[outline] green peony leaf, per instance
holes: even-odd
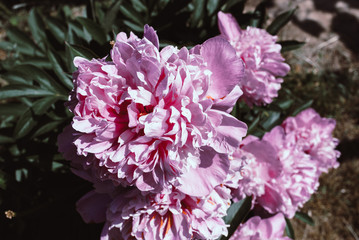
[[[47,96],[49,97],[45,97],[38,100],[33,103],[32,108],[35,115],[43,115],[53,104],[61,98],[54,96]]]
[[[42,88],[47,89],[51,91],[56,92],[59,94],[66,95],[68,94],[68,90],[65,89],[65,88],[58,84],[56,80],[51,76],[47,73],[41,69],[35,66],[31,65],[20,65],[16,67],[15,72],[19,72],[27,76],[28,76],[28,78],[33,80],[39,83],[39,84]]]
[[[196,27],[200,27],[203,22],[201,22],[205,14],[205,0],[193,0],[192,2],[194,9],[191,16],[190,26],[193,28]]]
[[[264,116],[264,120],[262,120],[260,124],[264,129],[268,131],[277,123],[280,118],[281,113],[276,111],[264,111],[262,115]]]
[[[51,33],[52,33],[59,43],[64,43],[65,39],[65,34],[67,30],[66,28],[61,21],[57,19],[52,17],[48,17],[47,19],[46,17],[46,23]]]
[[[16,124],[14,132],[14,138],[18,139],[23,137],[30,133],[31,130],[37,125],[37,121],[33,118],[33,114],[30,108],[28,110],[24,112],[22,116],[21,116]]]
[[[22,114],[27,108],[24,104],[18,103],[2,103],[0,109],[0,116],[10,116],[8,115],[14,116],[18,116]]]
[[[314,220],[308,215],[306,213],[300,212],[296,212],[295,217],[296,218],[302,221],[307,224],[311,225],[312,226],[316,225],[315,224]]]
[[[27,57],[19,62],[22,64],[27,65],[33,65],[39,68],[52,69],[52,64],[50,63],[48,58],[42,57]]]
[[[75,56],[78,56],[83,57],[89,60],[93,59],[94,58],[99,58],[93,51],[85,47],[78,45],[70,44],[66,42],[66,44]]]
[[[295,236],[293,227],[289,219],[287,218],[285,218],[286,224],[286,226],[285,231],[288,237],[292,239],[295,239]]]
[[[34,138],[49,132],[55,130],[57,126],[63,122],[64,121],[52,121],[54,122],[49,122],[37,129],[33,135],[32,134],[32,138]]]
[[[283,52],[295,50],[301,48],[305,43],[306,42],[301,42],[293,40],[289,40],[285,41],[282,41],[276,42],[282,46],[281,52]]]
[[[81,24],[82,24],[84,28],[88,31],[92,38],[100,44],[104,44],[107,40],[107,36],[101,26],[98,24],[89,19],[82,17],[78,17],[76,20]]]
[[[267,32],[273,35],[276,35],[282,27],[286,25],[292,18],[297,8],[294,8],[294,9],[287,11],[281,14],[273,20],[273,22],[266,28]]]
[[[295,109],[291,115],[295,116],[296,115],[300,112],[310,107],[313,103],[313,99],[309,100],[305,102],[301,105]]]
[[[44,56],[44,55],[41,49],[23,32],[13,27],[11,27],[7,29],[7,35],[10,40],[12,43],[16,43],[18,45],[14,48],[25,55],[36,56]]]
[[[66,73],[65,73],[63,69],[65,69],[60,65],[60,61],[59,58],[51,51],[53,50],[48,49],[47,53],[48,55],[48,57],[53,67],[53,69],[55,72],[55,73],[61,82],[70,90],[73,88],[73,84],[71,80]]]
[[[44,30],[45,30],[45,26],[43,21],[36,8],[32,8],[29,13],[28,20],[30,30],[32,34],[32,36],[39,47],[44,50],[45,46],[44,43],[46,40],[46,36]]]
[[[252,197],[246,197],[246,198],[242,200],[232,204],[228,210],[227,209],[227,214],[224,218],[225,223],[230,225],[228,229],[228,233],[227,237],[223,236],[219,239],[221,240],[225,240],[229,239],[238,227],[240,224],[245,218],[249,212],[251,208],[252,202]]]
[[[13,143],[16,141],[11,137],[9,137],[4,135],[0,135],[0,144],[4,144]]]
[[[38,87],[25,85],[18,84],[14,84],[12,85],[8,85],[0,89],[0,100],[9,98],[22,97],[34,97],[53,96],[55,95],[60,96],[51,91],[46,89],[42,89]]]

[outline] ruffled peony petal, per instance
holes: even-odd
[[[218,25],[221,33],[225,35],[228,39],[232,39],[235,40],[239,38],[241,31],[241,30],[236,20],[231,14],[227,14],[220,11],[219,13],[218,11]]]
[[[210,39],[203,43],[201,50],[201,54],[208,65],[208,69],[212,72],[210,85],[206,96],[216,99],[224,98],[226,96],[232,91],[235,86],[239,84],[242,77],[244,73],[244,68],[243,61],[237,57],[235,50],[224,38],[219,37],[215,37]]]
[[[229,162],[227,156],[223,154],[219,154],[211,148],[207,147],[202,147],[200,156],[201,162],[198,168],[189,170],[189,171],[182,175],[179,181],[181,185],[177,187],[182,192],[189,195],[198,197],[207,195],[217,186],[223,182],[227,175],[229,167]]]

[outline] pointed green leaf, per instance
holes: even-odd
[[[5,103],[0,105],[0,116],[7,116],[11,115],[14,116],[18,116],[22,114],[27,108],[24,104],[18,103]]]
[[[286,99],[288,100],[283,100],[275,103],[281,108],[281,109],[286,110],[290,108],[294,102],[294,100],[292,99]]]
[[[295,217],[296,218],[304,222],[305,223],[310,225],[313,226],[315,225],[314,221],[310,216],[305,213],[301,212],[296,212]]]
[[[147,8],[146,5],[143,4],[141,0],[132,0],[132,4],[134,9],[138,12],[147,12]]]
[[[222,6],[222,10],[225,12],[231,12],[232,7],[233,8],[235,8],[239,7],[240,9],[243,8],[244,4],[246,1],[247,0],[229,0]]]
[[[47,54],[48,52],[48,57],[53,67],[53,69],[55,72],[55,73],[61,82],[70,90],[73,88],[73,84],[71,80],[72,79],[69,79],[67,75],[64,71],[63,69],[65,69],[60,65],[60,61],[59,58],[51,51],[53,50],[48,49]]]
[[[19,63],[26,65],[33,65],[39,68],[53,69],[52,68],[52,67],[51,63],[50,63],[48,58],[42,57],[26,57],[25,59],[21,60],[21,62]]]
[[[9,42],[5,41],[1,41],[3,42],[0,42],[0,49],[7,50],[5,51],[10,51],[14,49],[14,43]]]
[[[4,144],[13,143],[16,141],[11,137],[9,137],[4,135],[0,135],[0,144]]]
[[[137,32],[143,32],[143,27],[136,24],[127,20],[125,20],[122,22],[132,30],[132,31]]]
[[[29,77],[29,79],[32,79],[40,84],[41,87],[60,94],[67,95],[68,91],[58,84],[56,80],[51,76],[47,73],[41,69],[35,66],[31,65],[20,65],[16,67],[15,71],[22,73]]]
[[[308,108],[312,105],[313,101],[312,99],[310,100],[309,100],[304,103],[295,109],[292,114],[294,116],[296,115],[300,112]]]
[[[207,8],[208,16],[211,16],[216,13],[220,5],[220,1],[216,0],[208,0],[207,2],[207,6],[206,6]]]
[[[81,24],[79,22],[75,22],[69,21],[68,24],[68,29],[66,37],[66,41],[70,43],[71,44],[81,44],[80,37],[88,42],[91,40],[84,37],[84,35],[85,35]]]
[[[286,227],[285,230],[288,237],[292,239],[295,239],[295,236],[293,227],[289,219],[285,218],[286,223]]]
[[[28,24],[33,37],[35,41],[41,49],[44,49],[44,45],[45,37],[46,36],[44,30],[45,30],[45,26],[36,8],[32,8],[29,13],[28,20]]]
[[[119,11],[120,7],[122,4],[122,0],[118,0],[120,1],[115,1],[113,5],[109,8],[105,16],[104,20],[103,25],[102,25],[106,32],[109,32],[111,29],[115,20],[117,19],[117,14]]]
[[[250,21],[250,26],[257,27],[257,28],[261,28],[265,20],[266,14],[266,4],[268,4],[264,1],[257,5],[257,6]]]
[[[273,35],[276,35],[283,26],[284,26],[290,21],[294,14],[297,8],[295,8],[293,9],[288,11],[281,14],[273,20],[273,22],[266,28],[267,32]]]
[[[46,124],[37,129],[33,135],[32,134],[32,138],[34,138],[46,133],[47,133],[54,130],[58,125],[62,123],[62,121],[55,121],[47,123]]]
[[[18,50],[22,53],[28,55],[35,56],[44,56],[43,52],[25,33],[13,27],[9,27],[6,32],[8,37],[9,37],[10,41],[17,44],[16,50]]]
[[[32,80],[27,78],[27,76],[20,72],[16,72],[10,71],[0,76],[4,79],[9,83],[12,84],[18,84],[31,85],[33,84]]]
[[[66,44],[76,57],[77,56],[83,57],[89,60],[91,60],[93,58],[99,58],[93,51],[85,47],[78,45],[70,44],[66,42]]]
[[[17,139],[21,138],[25,136],[35,127],[37,123],[33,117],[33,115],[30,109],[29,109],[23,113],[23,114],[19,119],[15,127],[14,133],[14,137]]]
[[[51,91],[33,86],[15,84],[13,85],[8,85],[2,88],[0,88],[0,100],[3,99],[18,97],[36,97],[51,96],[55,95],[55,93]]]
[[[43,115],[53,104],[54,103],[60,99],[61,98],[59,98],[55,96],[47,96],[49,97],[45,97],[38,100],[33,103],[32,108],[35,115]]]
[[[232,204],[228,210],[227,209],[227,214],[224,218],[225,223],[230,225],[228,229],[228,234],[226,237],[224,236],[221,237],[220,240],[226,240],[230,238],[233,234],[240,224],[245,218],[249,212],[251,208],[252,204],[252,197],[246,197],[246,198],[238,202]]]
[[[142,20],[144,20],[144,16],[139,12],[136,11],[130,3],[129,1],[124,1],[122,5],[121,5],[119,9],[122,14],[130,20],[136,23],[137,25],[142,26],[146,23]]]
[[[248,134],[250,134],[258,124],[260,119],[260,116],[258,116],[253,120],[255,121],[252,121],[248,128]]]
[[[92,38],[93,39],[98,42],[98,43],[103,44],[107,41],[107,36],[104,31],[99,24],[96,23],[89,19],[83,17],[79,17],[78,16],[77,21],[81,23],[85,29],[89,32]]]
[[[190,24],[191,24],[191,27],[200,27],[201,25],[201,20],[203,19],[205,10],[205,1],[203,0],[193,0],[192,3],[194,5],[194,9],[192,13]]]
[[[276,42],[282,46],[281,52],[283,52],[295,50],[301,48],[305,43],[306,42],[301,42],[294,40],[290,40],[286,41],[282,41]]]
[[[280,112],[272,111],[267,111],[263,113],[265,119],[262,122],[261,120],[261,125],[264,129],[268,131],[269,130],[277,123],[280,118],[281,113]]]
[[[67,30],[66,29],[62,22],[55,18],[51,17],[47,17],[46,20],[47,25],[50,31],[58,41],[60,43],[64,43],[65,39],[65,34]]]

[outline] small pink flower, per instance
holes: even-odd
[[[90,61],[76,56],[74,63],[78,69],[74,74],[74,89],[70,95],[69,108],[74,114],[72,126],[76,131],[74,142],[79,156],[95,156],[90,164],[101,180],[110,179],[118,184],[127,185],[135,185],[142,191],[159,192],[172,186],[178,187],[182,192],[195,196],[206,195],[225,179],[229,168],[229,162],[226,154],[235,150],[246,133],[247,126],[228,113],[242,93],[238,85],[243,74],[243,63],[236,55],[235,51],[225,39],[218,37],[211,39],[189,51],[185,48],[178,49],[170,45],[159,51],[157,35],[151,27],[145,25],[144,38],[140,39],[133,33],[128,38],[124,32],[117,35],[116,42],[111,52],[112,62],[94,59]],[[191,176],[196,176],[196,181],[190,180]],[[59,145],[68,144],[60,140]],[[195,171],[203,169],[201,173]]]
[[[290,69],[289,65],[283,62],[284,58],[280,55],[281,46],[276,43],[277,37],[269,34],[265,30],[253,27],[249,27],[245,30],[241,30],[233,15],[220,12],[218,14],[218,23],[221,34],[227,39],[236,50],[239,57],[241,57],[245,64],[245,76],[242,80],[240,85],[243,92],[242,99],[249,105],[263,105],[271,103],[273,98],[277,97],[277,93],[280,88],[283,81],[282,77],[286,75]]]
[[[230,240],[265,240],[263,239],[270,240],[290,240],[290,237],[283,236],[286,223],[283,215],[279,213],[274,216],[270,217],[271,218],[262,219],[258,216],[253,217],[248,220],[243,224],[239,226],[235,233],[231,236]]]
[[[86,222],[98,222],[99,220],[106,221],[101,236],[101,240],[114,239],[216,239],[223,234],[227,235],[227,227],[222,219],[230,205],[230,197],[229,190],[224,187],[218,186],[207,196],[198,198],[189,196],[174,189],[169,193],[146,194],[135,188],[115,188],[107,195],[103,193],[92,191],[78,201],[77,208]],[[102,210],[107,208],[107,212]]]

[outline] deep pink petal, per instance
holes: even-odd
[[[107,206],[111,200],[110,196],[107,194],[100,194],[94,191],[94,190],[89,192],[80,199],[76,204],[77,211],[78,211],[83,219],[86,223],[100,223],[105,221],[106,219],[106,212]]]

